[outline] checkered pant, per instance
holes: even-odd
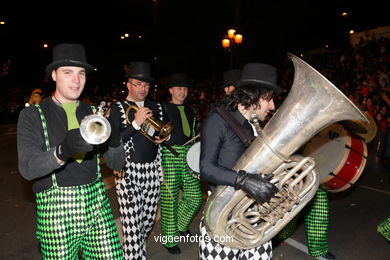
[[[308,250],[310,255],[314,257],[320,256],[328,252],[328,243],[327,239],[328,229],[328,203],[327,192],[323,188],[319,187],[313,199],[303,210],[305,225],[305,230],[307,238]],[[293,234],[295,230],[298,218],[298,214],[294,219],[281,230],[277,236],[279,238],[284,240]]]
[[[378,233],[382,234],[388,242],[389,240],[390,242],[390,217],[389,217],[386,219],[378,225],[377,229]]]
[[[116,178],[116,188],[118,199],[123,233],[124,237],[123,247],[124,259],[146,259],[146,244],[147,234],[151,231],[156,214],[160,190],[159,167],[157,158],[154,162],[141,164],[141,163],[126,162],[125,173],[122,178]]]
[[[161,206],[161,224],[162,232],[165,237],[164,241],[173,241],[164,243],[164,246],[169,248],[177,245],[173,238],[177,235],[177,231],[187,231],[194,217],[198,211],[202,203],[202,197],[200,180],[193,177],[187,165],[186,158],[189,146],[184,146],[174,145],[173,147],[180,156],[173,155],[168,149],[164,148],[162,150],[162,164],[164,171],[164,183],[161,187],[161,198],[160,202]],[[182,186],[183,192],[182,197],[180,202],[178,201],[179,189],[180,184]]]
[[[272,243],[273,242],[269,241],[261,246],[251,249],[233,249],[218,243],[209,238],[202,218],[200,225],[200,234],[201,238],[199,240],[199,259],[204,260],[266,260],[270,260],[272,257]]]
[[[40,243],[43,259],[51,259],[55,260],[62,259],[78,259],[78,252],[81,247],[83,259],[123,259],[121,246],[108,199],[105,193],[105,187],[100,179],[92,183],[78,186],[60,187],[54,185],[49,189],[36,194],[37,208],[37,237]]]

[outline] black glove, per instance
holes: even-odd
[[[111,126],[111,134],[109,140],[109,146],[114,148],[119,146],[121,143],[121,136],[119,131],[119,127],[115,124],[114,120],[109,117],[108,120]]]
[[[56,149],[56,154],[59,159],[63,161],[66,161],[74,155],[78,153],[87,152],[88,152],[92,151],[93,147],[94,146],[90,144],[85,141],[82,137],[80,133],[80,129],[78,127],[77,129],[73,129],[68,131],[66,136],[62,143],[57,146]]]
[[[244,171],[240,170],[237,175],[234,187],[236,190],[241,189],[253,198],[260,203],[268,202],[273,195],[278,191],[277,187],[274,184],[270,183],[270,179],[274,176],[271,174],[265,177],[260,174],[251,174]]]

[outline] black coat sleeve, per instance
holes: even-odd
[[[54,155],[55,147],[51,147],[47,152],[45,149],[45,142],[43,134],[43,130],[41,120],[39,116],[39,113],[36,107],[29,107],[22,110],[18,118],[17,133],[18,166],[21,174],[26,180],[32,180],[49,174],[54,170],[60,167]]]
[[[224,166],[219,164],[219,158],[222,147],[227,140],[226,134],[225,134],[227,125],[223,119],[216,113],[210,113],[204,121],[201,128],[201,146],[200,167],[201,177],[208,182],[217,185],[223,185],[234,186],[235,180],[237,176],[237,172]]]

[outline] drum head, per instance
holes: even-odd
[[[350,145],[350,136],[343,126],[339,124],[334,124],[324,129],[317,135],[310,140],[305,146],[303,151],[303,155],[312,157],[315,159],[317,170],[318,168],[320,182],[321,184],[329,180],[330,176],[329,173],[337,173],[344,164],[348,156],[349,151],[346,147],[346,145]]]
[[[186,158],[187,162],[188,165],[191,170],[195,172],[200,173],[200,142],[197,142],[193,144],[188,151]]]

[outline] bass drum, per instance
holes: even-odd
[[[330,192],[335,193],[340,192],[350,187],[358,180],[364,169],[367,158],[367,146],[363,139],[357,136],[353,135],[340,124],[336,123],[322,130],[319,134],[314,137],[304,146],[303,155],[313,157],[315,160],[318,171],[321,186]]]
[[[201,177],[199,176],[200,170],[200,141],[199,141],[195,143],[194,143],[189,149],[186,156],[186,159],[188,166],[193,173],[193,176],[199,179]]]

